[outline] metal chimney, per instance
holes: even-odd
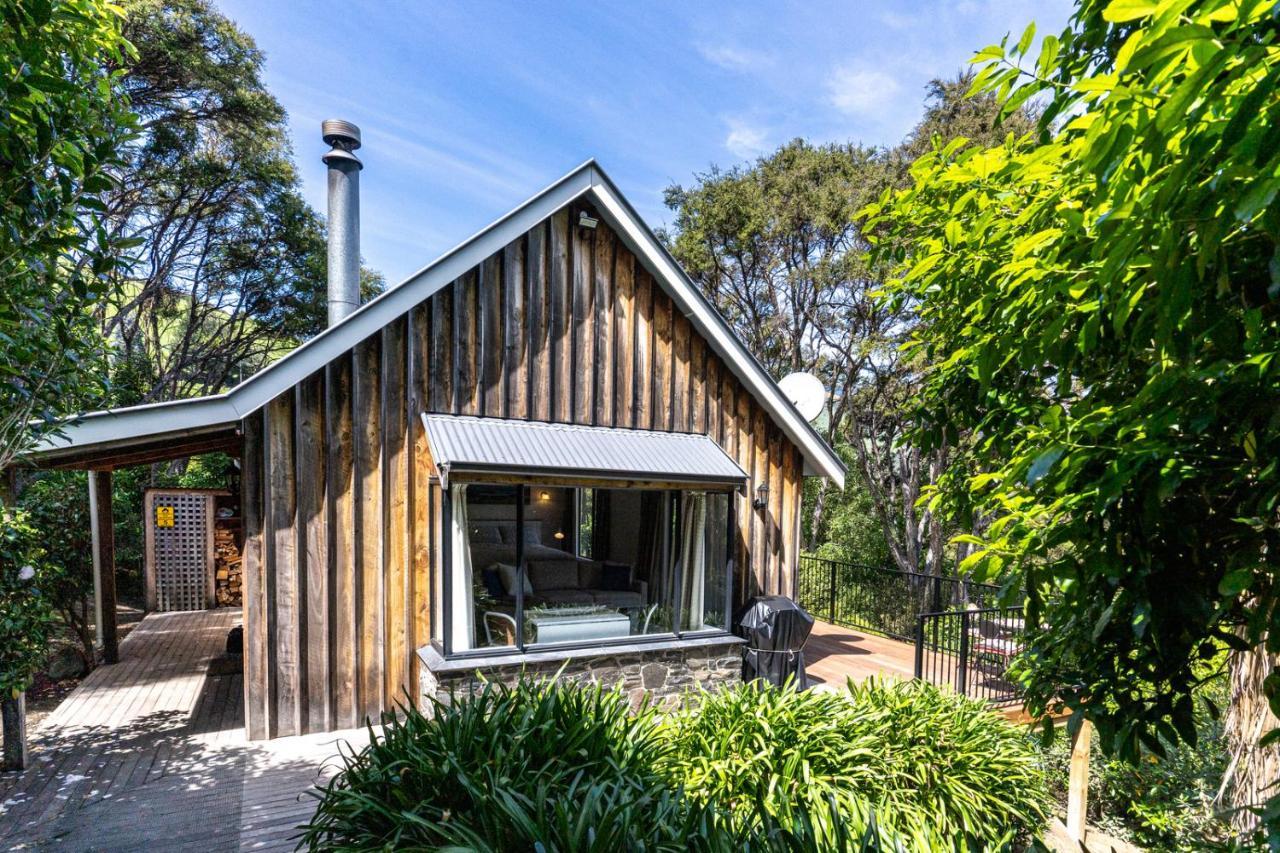
[[[328,168],[328,325],[333,326],[357,309],[360,303],[359,190],[359,174],[363,164],[352,152],[361,146],[359,127],[347,121],[332,119],[322,122],[323,141],[332,148],[322,159]]]

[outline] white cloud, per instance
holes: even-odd
[[[840,66],[833,71],[827,82],[829,100],[834,107],[844,113],[852,115],[865,115],[879,112],[890,106],[900,89],[898,82],[890,75],[882,71],[845,66]]]
[[[766,139],[767,135],[765,130],[737,119],[729,119],[729,131],[724,144],[727,150],[740,159],[751,159],[765,152],[766,146]]]
[[[697,50],[708,61],[724,69],[737,72],[751,71],[772,65],[774,60],[771,55],[758,51],[743,48],[731,45],[700,45]]]

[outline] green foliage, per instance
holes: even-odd
[[[0,469],[57,425],[58,419],[98,391],[84,365],[98,355],[102,346],[88,312],[106,296],[108,276],[121,266],[121,243],[107,231],[103,196],[112,186],[112,172],[119,164],[118,152],[134,125],[121,92],[120,77],[107,66],[124,60],[129,45],[122,40],[117,12],[101,0],[0,0],[0,117],[0,270],[0,431]]]
[[[1098,749],[1091,752],[1088,801],[1090,823],[1111,835],[1153,850],[1199,851],[1227,844],[1232,834],[1215,799],[1230,757],[1221,720],[1213,716],[1202,703],[1196,714],[1197,746],[1164,741],[1164,758],[1143,748],[1137,764],[1105,757]],[[1065,805],[1070,749],[1066,738],[1057,738],[1045,754],[1047,776],[1059,801]],[[1206,687],[1216,701],[1226,702],[1226,679],[1218,676]]]
[[[42,474],[22,490],[18,505],[26,512],[29,525],[38,532],[46,563],[56,569],[51,582],[45,584],[46,595],[62,622],[76,637],[80,643],[82,657],[90,669],[94,664],[92,617],[93,567],[91,521],[88,509],[88,490],[86,473],[73,471],[50,471]]]
[[[341,772],[317,794],[320,804],[301,841],[312,850],[417,849],[457,846],[473,850],[639,850],[748,851],[962,849],[977,838],[991,850],[1007,846],[1015,831],[1039,826],[1042,790],[1030,741],[977,705],[931,691],[877,686],[843,696],[751,687],[709,697],[668,719],[647,706],[632,712],[622,691],[527,680],[518,687],[487,686],[476,695],[384,718],[384,730],[363,751],[345,753]],[[981,809],[986,827],[976,831],[962,827]],[[878,743],[886,729],[903,725],[904,734]],[[984,770],[966,750],[999,750],[983,756]],[[930,808],[943,815],[942,823],[922,819]],[[879,824],[873,811],[892,816]],[[859,727],[860,713],[874,721]],[[895,762],[895,750],[912,756]]]
[[[31,678],[44,662],[47,640],[57,621],[49,586],[57,581],[57,570],[46,562],[44,552],[39,546],[37,533],[23,513],[12,508],[0,507],[0,697],[16,696],[30,685]]]
[[[813,552],[816,557],[838,561],[884,566],[890,565],[890,555],[883,526],[865,482],[865,478],[849,446],[839,445],[836,450],[849,467],[844,490],[838,492],[826,487],[820,529],[812,530],[813,511],[803,514],[802,523],[805,527],[805,541],[817,543]],[[815,478],[807,478],[805,484],[805,505],[811,507],[822,484]]]
[[[668,732],[675,752],[663,763],[696,800],[750,822],[760,809],[787,822],[802,814],[818,816],[828,799],[837,802],[846,822],[865,827],[874,812],[885,835],[915,849],[940,849],[958,838],[982,848],[998,847],[1011,835],[1037,831],[1042,824],[1046,793],[1034,747],[1023,732],[997,718],[985,705],[919,682],[895,684],[871,681],[849,686],[847,694],[779,689],[759,682],[705,696],[672,719]]]
[[[1193,698],[1202,685],[1197,666],[1221,648],[1257,646],[1269,630],[1269,650],[1280,651],[1275,563],[1280,492],[1280,253],[1280,127],[1280,55],[1273,2],[1151,2],[1085,0],[1067,32],[1041,40],[1038,59],[1030,63],[1032,37],[985,49],[974,89],[1000,97],[1006,111],[1039,97],[1046,107],[1039,134],[987,149],[955,142],[921,158],[912,169],[913,185],[870,208],[869,226],[887,229],[877,257],[902,271],[888,288],[896,304],[916,305],[922,320],[912,345],[928,365],[913,440],[934,447],[958,431],[981,436],[977,456],[985,466],[962,485],[992,523],[966,566],[990,576],[1010,567],[1027,578],[1029,639],[1020,670],[1033,711],[1059,701],[1095,720],[1103,748],[1134,760],[1179,741],[1197,743]],[[1271,677],[1271,702],[1280,711],[1280,678]]]
[[[393,849],[463,845],[480,850],[530,849],[537,838],[558,838],[559,849],[608,850],[629,849],[640,843],[675,849],[680,839],[672,833],[673,800],[664,792],[652,763],[663,751],[650,708],[631,716],[625,697],[619,692],[530,683],[517,691],[497,686],[446,707],[435,703],[426,716],[411,708],[399,719],[385,718],[385,732],[360,753],[344,755],[344,770],[329,783],[304,838],[310,849]]]
[[[124,31],[137,50],[124,69],[124,83],[144,129],[127,153],[120,190],[112,195],[113,223],[120,233],[144,238],[150,250],[120,280],[116,296],[100,317],[103,331],[116,342],[124,383],[114,403],[129,404],[217,393],[247,377],[326,325],[324,225],[303,198],[288,139],[285,111],[263,82],[264,57],[251,38],[206,0],[128,0]],[[365,292],[381,290],[381,279],[367,272],[363,279]]]

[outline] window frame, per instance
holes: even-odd
[[[727,511],[724,575],[724,610],[725,626],[687,630],[681,630],[685,566],[678,559],[674,565],[676,590],[671,631],[590,641],[553,643],[525,643],[524,638],[525,619],[524,592],[527,565],[524,556],[524,505],[530,490],[541,488],[574,489],[575,515],[582,489],[589,488],[629,491],[654,491],[636,487],[557,483],[552,485],[530,480],[510,484],[516,491],[516,590],[515,599],[516,643],[511,646],[472,648],[459,652],[452,649],[454,560],[453,549],[453,487],[458,486],[495,484],[482,480],[472,481],[460,477],[451,481],[449,489],[441,491],[441,566],[440,599],[437,603],[442,631],[438,639],[433,637],[430,643],[446,661],[486,658],[652,644],[719,636],[731,636],[733,583],[737,568],[735,542],[738,489],[720,484],[691,484],[685,489],[660,489],[664,499],[671,502],[672,514],[663,536],[664,559],[673,560],[674,538],[671,530],[679,530],[680,496],[686,491],[700,491],[712,495],[725,495]]]

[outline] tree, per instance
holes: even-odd
[[[909,409],[918,381],[918,365],[899,348],[916,321],[912,304],[889,305],[875,298],[886,270],[867,256],[867,236],[855,214],[889,187],[904,183],[907,165],[936,138],[968,137],[985,144],[1032,128],[1035,119],[1028,110],[1016,110],[999,126],[999,106],[994,96],[965,99],[973,75],[964,73],[951,80],[935,80],[929,85],[923,119],[901,145],[888,151],[855,145],[814,146],[797,139],[750,166],[699,174],[695,188],[668,187],[665,203],[677,212],[673,234],[664,235],[672,252],[775,378],[796,370],[818,374],[831,394],[824,436],[831,445],[847,448],[854,472],[844,495],[832,494],[821,484],[808,501],[807,544],[812,549],[832,535],[826,520],[829,501],[837,502],[842,525],[865,529],[847,514],[868,503],[887,547],[869,550],[861,559],[876,560],[883,550],[902,571],[941,573],[945,535],[930,509],[917,506],[923,487],[939,475],[948,454],[941,450],[927,455],[904,441]]]
[[[1045,105],[1037,133],[993,148],[951,143],[923,156],[912,168],[912,184],[869,209],[868,226],[887,232],[876,256],[901,270],[888,287],[896,301],[917,304],[921,319],[911,346],[927,366],[911,439],[935,449],[958,431],[975,435],[986,468],[958,485],[993,520],[966,564],[987,576],[1010,570],[1026,583],[1029,639],[1019,666],[1032,712],[1061,703],[1073,711],[1070,729],[1091,718],[1106,750],[1133,759],[1144,749],[1162,755],[1161,740],[1195,742],[1194,706],[1222,645],[1234,649],[1233,666],[1268,676],[1247,680],[1280,712],[1280,614],[1276,584],[1280,489],[1280,205],[1280,50],[1272,2],[1083,0],[1065,33],[1044,38],[1032,63],[1033,27],[1017,42],[984,49],[974,90],[999,96],[1004,112],[1039,97]],[[1236,767],[1235,791],[1270,796],[1271,844],[1280,843],[1274,781],[1276,731],[1255,738],[1275,722],[1259,701],[1246,727],[1252,739]]]
[[[44,2],[0,1],[0,68],[5,82],[0,94],[0,316],[0,472],[44,436],[56,431],[62,417],[99,389],[87,367],[102,350],[89,310],[109,292],[109,276],[123,263],[122,246],[104,226],[102,195],[110,188],[120,146],[132,133],[133,122],[111,64],[123,61],[128,48],[113,9],[95,0],[51,0]],[[0,702],[3,706],[6,767],[21,767],[26,762],[20,699],[39,661],[50,621],[43,565],[23,514],[3,504],[10,500],[7,486],[0,489]]]
[[[262,83],[263,56],[251,38],[204,0],[132,0],[126,4],[125,33],[136,47],[136,56],[123,66],[125,86],[142,125],[108,206],[112,232],[141,242],[146,248],[138,262],[119,276],[115,297],[98,312],[102,330],[116,344],[120,386],[117,403],[148,402],[219,393],[325,327],[326,250],[322,220],[302,199],[288,139],[285,111]],[[381,279],[366,272],[365,290],[381,290]]]
[[[94,389],[85,363],[99,357],[102,346],[88,312],[108,295],[110,277],[122,264],[121,246],[104,227],[102,196],[111,188],[120,148],[134,126],[120,89],[120,75],[108,66],[125,61],[127,45],[121,38],[119,17],[105,4],[94,0],[57,0],[35,3],[0,0],[0,64],[6,85],[0,90],[0,263],[0,423],[0,471],[31,446]]]

